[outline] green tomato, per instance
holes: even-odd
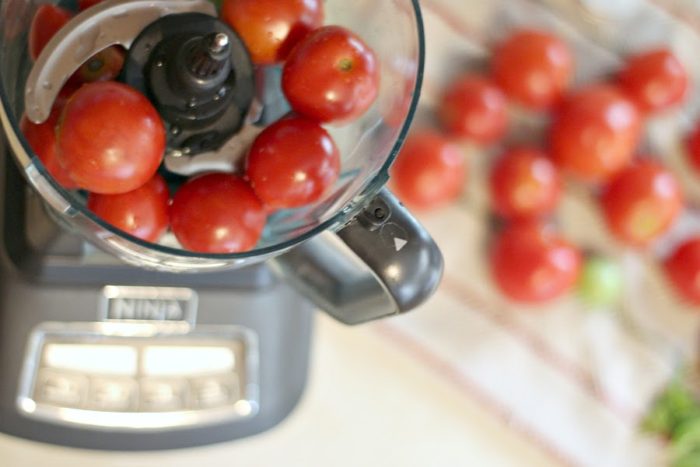
[[[616,262],[604,257],[598,256],[590,256],[585,261],[579,279],[577,288],[580,296],[585,303],[592,306],[607,306],[616,304],[619,300],[622,292],[623,282],[622,273],[619,266]]]

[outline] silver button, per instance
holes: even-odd
[[[152,412],[167,411],[178,411],[185,409],[185,399],[187,387],[185,380],[168,380],[146,379],[141,382],[140,401],[142,411]]]
[[[228,376],[224,377],[212,377],[196,379],[192,381],[192,385],[193,401],[195,408],[205,409],[231,405],[239,400],[238,379],[234,376]]]
[[[90,390],[88,402],[89,408],[101,411],[128,411],[133,407],[136,393],[136,381],[126,378],[96,378],[92,380]]]
[[[87,378],[77,375],[64,374],[46,370],[42,370],[39,374],[35,391],[36,399],[41,402],[60,407],[80,407],[84,401],[88,386],[88,382]]]

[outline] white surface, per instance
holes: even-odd
[[[143,453],[133,454],[89,452],[56,447],[0,436],[0,466],[5,467],[174,467],[197,466],[217,467],[244,466],[362,467],[413,466],[547,467],[560,465],[540,449],[530,444],[516,431],[506,425],[478,402],[469,397],[456,385],[416,360],[411,352],[406,352],[393,340],[385,336],[386,328],[383,323],[357,328],[345,328],[320,315],[316,335],[311,379],[307,393],[297,410],[277,429],[250,439],[211,447],[165,453]],[[418,313],[427,315],[429,310]]]

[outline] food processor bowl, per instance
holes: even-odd
[[[374,52],[380,77],[375,101],[360,117],[350,122],[324,124],[340,152],[340,171],[337,181],[310,205],[270,212],[260,239],[252,250],[231,254],[200,253],[183,249],[174,234],[168,232],[156,243],[147,242],[122,231],[95,215],[86,205],[86,191],[65,189],[51,176],[19,128],[23,116],[36,124],[45,121],[63,85],[90,56],[116,44],[126,48],[126,60],[119,78],[147,96],[159,112],[169,136],[161,170],[174,188],[187,177],[212,171],[237,172],[252,140],[263,128],[290,113],[281,85],[283,64],[253,66],[241,38],[218,18],[217,7],[209,0],[104,0],[75,15],[51,38],[34,62],[29,53],[32,22],[44,2],[33,0],[0,0],[0,117],[7,144],[22,173],[60,225],[129,265],[169,273],[196,273],[238,268],[269,260],[270,266],[322,309],[346,324],[355,324],[414,309],[435,291],[442,275],[442,255],[427,231],[384,186],[389,178],[388,171],[405,138],[419,98],[424,62],[424,35],[418,0],[323,0],[324,25],[339,25],[357,34]],[[222,52],[229,75],[223,75],[232,93],[212,86],[211,102],[223,108],[220,120],[200,111],[199,97],[185,95],[192,83],[166,79],[152,80],[164,70],[180,70],[191,39],[202,46],[218,35],[227,35],[231,52]],[[184,130],[170,117],[174,114],[191,118]],[[206,165],[212,155],[214,164],[229,158],[227,167],[214,169]],[[62,0],[56,5],[76,12],[75,0]],[[174,102],[196,110],[189,111],[167,105]]]
[[[372,107],[360,118],[347,125],[328,125],[327,129],[335,140],[341,155],[341,171],[338,181],[317,202],[297,209],[280,211],[271,214],[259,243],[253,250],[235,254],[203,254],[183,250],[171,234],[156,244],[143,241],[116,228],[93,214],[86,206],[86,198],[83,192],[66,190],[51,177],[19,129],[19,122],[25,110],[25,88],[33,63],[28,53],[28,35],[36,9],[46,2],[34,0],[0,0],[0,64],[0,117],[7,142],[27,180],[41,196],[63,226],[81,235],[94,244],[130,264],[140,267],[173,272],[192,272],[241,267],[269,259],[327,230],[338,231],[362,211],[381,190],[388,178],[388,170],[401,145],[411,121],[419,95],[423,65],[424,41],[418,0],[328,0],[323,2],[325,10],[325,24],[341,25],[358,34],[376,53],[381,74],[378,96]],[[116,7],[109,18],[120,18],[119,7],[140,0],[105,0],[98,8]],[[170,0],[162,15],[198,2],[200,8],[204,0]],[[68,8],[74,7],[71,0],[55,2]],[[105,24],[103,33],[119,33],[108,29],[113,24]],[[140,2],[148,7],[159,2]],[[42,82],[42,86],[51,87],[54,83]],[[215,7],[211,4],[210,8],[215,15]],[[85,42],[95,39],[86,37]]]

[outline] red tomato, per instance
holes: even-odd
[[[154,175],[162,159],[166,142],[165,129],[158,113],[147,98],[129,86],[120,83],[107,81],[84,84],[66,103],[58,130],[59,160],[73,180],[82,188],[94,193],[109,194],[127,193],[143,185]]]
[[[70,79],[64,85],[59,92],[54,102],[54,107],[61,106],[59,107],[63,108],[65,104],[72,95],[78,90],[82,83],[79,84]]]
[[[125,60],[126,51],[121,47],[115,45],[107,48],[94,55],[85,62],[74,74],[69,81],[77,86],[90,82],[115,80],[121,71]]]
[[[628,58],[625,66],[619,76],[619,83],[621,87],[635,103],[641,111],[645,113],[663,111],[681,103],[685,98],[688,88],[688,76],[683,66],[673,54],[668,49],[658,49],[645,52]]]
[[[257,64],[270,64],[285,60],[293,47],[309,33],[323,24],[324,17],[322,0],[224,0],[222,5],[221,12],[222,19],[226,22],[239,34],[246,45],[253,61]]]
[[[665,260],[664,265],[666,273],[671,283],[680,296],[694,305],[700,305],[700,237],[696,237],[688,240],[679,245],[671,255]]]
[[[687,157],[690,164],[695,170],[700,175],[700,122],[699,122],[689,136],[686,142]]]
[[[465,161],[460,149],[439,133],[431,130],[422,130],[409,135],[391,170],[392,182],[392,188],[401,201],[412,209],[425,210],[437,208],[454,200],[462,193],[466,182],[467,170]]]
[[[43,49],[53,36],[60,29],[70,20],[72,15],[69,11],[57,6],[49,4],[43,4],[37,9],[30,26],[29,39],[28,38],[30,56],[33,60],[37,59]]]
[[[98,216],[115,227],[145,241],[155,242],[166,232],[168,225],[169,193],[166,182],[160,175],[156,175],[144,185],[131,192],[111,195],[96,194],[92,193],[88,196],[87,207]]]
[[[270,209],[291,208],[303,206],[317,201],[338,178],[340,167],[340,154],[331,136],[317,123],[302,117],[291,117],[277,122],[265,129],[255,140],[248,154],[246,172],[252,187],[262,202]]]
[[[677,218],[683,205],[683,197],[680,186],[675,177],[658,163],[650,160],[643,160],[619,173],[606,188],[601,197],[601,204],[609,228],[622,242],[634,246],[645,246],[666,232]]]
[[[573,74],[573,56],[567,44],[560,39],[543,31],[521,30],[515,32],[496,48],[492,62],[492,72],[494,79],[511,99],[528,108],[539,110],[548,109],[557,104],[570,82]]]
[[[65,170],[60,164],[57,155],[56,128],[59,116],[63,106],[59,103],[59,105],[55,105],[48,119],[44,122],[40,124],[35,124],[23,116],[20,123],[20,128],[30,146],[44,166],[47,172],[62,186],[67,189],[73,189],[78,187]]]
[[[492,247],[490,259],[492,273],[495,283],[506,296],[514,301],[528,303],[539,303],[548,301],[563,295],[576,284],[582,261],[580,252],[565,240],[546,228],[532,222],[521,222],[510,225],[498,235]]]
[[[518,148],[507,151],[496,164],[492,171],[490,181],[491,199],[494,210],[500,215],[507,218],[526,218],[543,216],[553,211],[559,199],[560,191],[560,178],[556,168],[542,151],[531,148]]]
[[[464,75],[451,84],[441,98],[438,110],[438,115],[442,124],[448,132],[455,136],[468,139],[478,143],[491,143],[503,136],[507,128],[507,104],[504,94],[493,82],[486,78],[474,75]]]
[[[79,11],[83,11],[99,3],[104,0],[78,0],[78,7]]]
[[[250,186],[239,176],[221,173],[214,173],[195,178],[182,185],[176,193],[170,211],[171,229],[183,247],[194,252],[209,253],[235,253],[247,251],[253,248],[259,240],[266,222],[266,213],[264,207]]]
[[[550,139],[551,154],[556,164],[575,177],[586,181],[599,183],[607,180],[630,163],[640,138],[641,130],[641,120],[634,104],[629,100],[615,87],[608,85],[596,85],[578,91],[564,105],[560,113],[555,118],[551,128]]]
[[[377,97],[380,78],[379,67],[375,54],[357,35],[340,26],[327,26],[318,29],[310,34],[295,47],[290,54],[284,67],[282,82],[283,90],[292,108],[298,113],[322,122],[347,122],[357,118],[366,112]]]

